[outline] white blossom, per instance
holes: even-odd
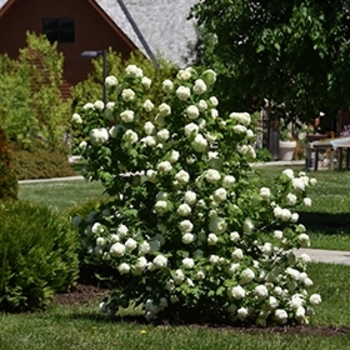
[[[245,125],[243,126],[247,126],[250,124],[251,120],[251,118],[249,114],[245,112],[241,113],[237,112],[234,112],[229,115],[230,118],[235,120],[240,124]]]
[[[234,287],[230,290],[231,295],[234,299],[239,300],[244,298],[246,294],[245,290],[242,286],[238,285]]]
[[[194,105],[190,105],[186,110],[186,113],[188,118],[194,120],[192,119],[197,119],[200,113],[198,108]]]
[[[294,179],[294,171],[291,169],[286,169],[281,173],[283,174],[290,178],[290,179]]]
[[[263,200],[268,200],[270,198],[271,194],[271,193],[270,189],[266,187],[262,187],[261,189],[260,187],[260,196],[261,196]]]
[[[218,240],[218,238],[216,234],[212,233],[211,232],[208,236],[207,241],[208,241],[208,245],[211,245],[212,246],[217,244]]]
[[[184,203],[185,204],[181,204],[178,208],[177,211],[178,215],[183,216],[188,216],[192,211],[191,207],[188,204]]]
[[[120,115],[120,116],[123,122],[128,123],[132,122],[132,120],[133,122],[135,118],[135,114],[134,111],[130,110],[127,110],[123,111]]]
[[[191,269],[193,268],[195,264],[193,259],[191,258],[185,258],[182,260],[182,264],[183,268],[187,269]]]
[[[167,141],[169,139],[170,135],[169,130],[168,130],[164,128],[160,130],[157,133],[157,135],[158,139],[162,141],[163,142]]]
[[[144,130],[147,135],[151,135],[155,133],[156,129],[155,125],[152,122],[148,121],[144,124]]]
[[[152,83],[151,79],[145,76],[143,78],[142,76],[141,83],[144,87],[145,89],[149,89]]]
[[[157,213],[162,214],[166,213],[168,210],[168,206],[167,201],[163,200],[158,200],[155,205],[155,209]]]
[[[141,256],[145,255],[151,251],[151,249],[150,245],[147,241],[143,241],[139,246],[138,251]]]
[[[322,301],[321,296],[318,294],[312,294],[309,299],[310,303],[312,306],[316,306],[320,304]]]
[[[260,300],[267,298],[268,294],[269,294],[268,290],[265,285],[259,285],[255,287],[254,291],[254,295]]]
[[[139,140],[138,135],[137,133],[130,129],[129,129],[124,133],[123,138],[125,140],[131,141],[129,142],[132,144],[133,144],[137,142]]]
[[[286,204],[292,206],[294,206],[296,204],[297,200],[297,196],[295,194],[289,193],[288,193],[286,197]]]
[[[118,80],[115,76],[111,75],[112,76],[107,76],[105,79],[105,86],[108,88],[110,88],[118,85]]]
[[[143,107],[145,111],[150,112],[154,109],[154,105],[152,101],[149,99],[148,99],[143,103]]]
[[[158,108],[159,114],[161,117],[165,117],[171,114],[171,107],[166,103],[162,103]]]
[[[177,74],[177,78],[180,80],[186,81],[190,79],[191,77],[191,71],[186,69],[181,69]]]
[[[108,141],[109,137],[109,132],[104,128],[95,128],[97,129],[92,129],[89,134],[90,138],[90,141],[92,145],[97,146],[101,145]]]
[[[202,79],[197,79],[193,88],[194,95],[195,94],[200,95],[205,93],[207,91],[207,87],[205,83]]]
[[[303,200],[305,206],[307,207],[311,207],[312,203],[312,201],[309,197],[305,197]]]
[[[171,164],[175,163],[179,160],[180,154],[179,152],[175,150],[171,150],[168,160]]]
[[[83,122],[82,118],[81,117],[78,113],[74,113],[72,116],[71,121],[71,123],[76,124],[82,124]]]
[[[286,324],[288,320],[288,313],[283,309],[277,309],[275,312],[275,319],[277,323],[277,324],[282,325]]]
[[[174,89],[174,85],[172,81],[168,79],[167,79],[163,81],[162,86],[163,91],[168,94],[172,92]]]
[[[118,243],[114,243],[110,248],[110,252],[111,256],[116,257],[120,257],[124,256],[125,252],[125,247],[122,243],[116,242]]]
[[[153,263],[157,268],[161,269],[166,267],[168,262],[167,258],[162,255],[158,255],[153,259]]]
[[[219,105],[219,101],[218,100],[215,96],[211,96],[209,99],[209,102],[212,107],[217,107]]]
[[[98,110],[103,111],[105,106],[103,101],[99,100],[96,100],[94,103],[94,107]]]
[[[244,255],[242,249],[238,248],[234,250],[231,255],[232,260],[236,262],[240,261],[243,257]]]
[[[176,92],[177,97],[181,100],[186,100],[191,96],[191,92],[189,88],[184,86],[179,86]]]
[[[227,227],[227,223],[226,222],[223,218],[218,217],[214,217],[216,218],[211,219],[209,223],[209,230],[214,233],[218,235],[219,235],[225,232]]]
[[[191,233],[188,232],[186,233],[182,236],[182,242],[185,244],[191,244],[195,239],[195,235],[194,235]]]
[[[195,192],[191,191],[186,191],[185,193],[184,200],[187,204],[191,205],[195,204],[196,200],[197,200],[197,196]]]
[[[157,168],[160,172],[161,174],[165,175],[169,173],[172,169],[172,166],[170,162],[168,161],[163,161],[159,163]]]
[[[198,104],[198,108],[200,112],[203,112],[208,109],[208,105],[206,101],[204,100],[200,100]]]
[[[184,220],[179,223],[179,227],[182,232],[190,232],[192,231],[194,226],[192,222],[189,220]]]
[[[255,277],[255,273],[249,268],[245,268],[241,273],[240,278],[240,282],[238,282],[242,285],[250,283]]]
[[[218,171],[214,169],[208,169],[205,174],[205,177],[208,182],[214,184],[221,180],[221,176],[219,172],[220,171]]]
[[[182,185],[184,185],[188,183],[190,179],[190,177],[189,173],[184,170],[180,170],[175,176],[175,180],[176,180]]]
[[[242,134],[246,133],[247,129],[244,125],[242,125],[238,124],[240,125],[235,125],[233,128],[234,133],[238,134]]]
[[[308,235],[304,233],[303,233],[298,236],[298,240],[302,248],[303,247],[309,247],[310,245],[310,240]]]
[[[130,265],[126,263],[123,263],[118,266],[118,271],[122,274],[127,274],[129,273],[131,268],[130,269]]]
[[[135,98],[135,92],[131,89],[124,89],[122,92],[121,96],[124,101],[127,102],[133,101]]]
[[[218,110],[214,108],[211,108],[210,111],[211,118],[214,119],[218,118],[219,114]]]
[[[240,238],[240,236],[238,232],[236,231],[232,232],[230,234],[230,240],[233,242],[237,242]]]
[[[249,313],[247,308],[246,307],[242,307],[237,310],[237,317],[242,321],[246,319],[248,317]]]
[[[125,70],[128,77],[135,78],[142,78],[143,76],[143,70],[135,65],[128,65]]]
[[[208,143],[206,139],[204,138],[202,134],[197,134],[195,137],[195,138],[191,145],[192,145],[193,149],[197,152],[203,152],[207,149]]]
[[[197,135],[199,130],[199,126],[197,124],[193,123],[190,123],[186,125],[184,129],[184,132],[187,137],[193,135]]]

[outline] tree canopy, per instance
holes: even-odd
[[[239,108],[249,111],[257,110],[262,104],[264,98],[274,101],[276,105],[283,106],[283,116],[300,117],[304,121],[311,120],[321,111],[330,116],[339,109],[347,109],[349,105],[350,89],[350,66],[348,61],[350,52],[350,0],[202,0],[192,8],[190,17],[196,18],[201,34],[200,41],[194,51],[198,62],[209,65],[219,73],[219,88],[222,92],[217,91],[225,109]]]

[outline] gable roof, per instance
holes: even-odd
[[[182,56],[187,53],[187,46],[189,42],[194,42],[196,38],[196,34],[193,20],[187,20],[190,9],[198,0],[123,0],[125,5],[154,55],[161,54],[166,58],[182,66],[183,62]],[[119,4],[117,0],[89,0],[91,3],[96,2],[99,6],[108,16],[135,45],[148,57],[147,50],[146,50]],[[0,11],[5,5],[10,6],[15,0],[0,0]]]

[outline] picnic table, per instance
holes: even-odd
[[[312,152],[315,154],[313,167],[315,171],[318,170],[319,156],[321,151],[324,152],[328,152],[329,156],[329,168],[331,171],[334,167],[334,161],[336,158],[337,162],[338,170],[342,169],[344,157],[343,151],[345,150],[345,157],[346,169],[349,170],[350,168],[350,137],[344,137],[338,138],[321,140],[310,142],[306,147],[306,161],[305,165],[308,170],[312,164]]]

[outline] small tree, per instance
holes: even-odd
[[[277,1],[263,0],[251,0],[247,1],[237,0],[202,0],[191,9],[191,16],[196,18],[203,34],[204,45],[198,45],[197,59],[214,68],[218,73],[218,83],[216,92],[225,111],[231,104],[245,110],[254,111],[259,110],[264,98],[274,101],[276,106],[284,106],[276,112],[285,117],[298,118],[306,122],[312,119],[322,111],[328,116],[334,116],[338,109],[347,109],[349,105],[350,88],[348,83],[350,76],[350,69],[348,64],[350,32],[349,21],[350,6],[347,0],[328,0],[324,1],[310,0]]]

